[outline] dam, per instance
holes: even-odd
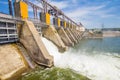
[[[42,36],[49,40],[54,44],[57,46],[59,52],[63,53],[69,49],[69,47],[75,46],[82,38],[84,34],[85,30],[84,26],[80,23],[79,25],[67,16],[59,9],[55,6],[53,6],[46,1],[44,0],[37,0],[35,1],[41,5],[38,5],[35,3],[28,0],[19,0],[11,1],[13,0],[8,0],[9,14],[0,13],[0,80],[11,80],[16,79],[23,73],[30,70],[31,69],[33,69],[38,66],[50,67],[54,66],[54,57],[51,55],[50,54],[46,48],[46,47],[42,40]],[[29,8],[32,9],[32,14],[34,15],[31,15],[31,11],[30,13]]]

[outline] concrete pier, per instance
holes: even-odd
[[[77,43],[79,41],[77,35],[73,29],[69,29],[72,35],[74,36],[75,40],[77,40]]]
[[[63,28],[62,27],[57,30],[58,32],[58,33],[65,44],[67,46],[74,46],[74,44],[70,39]]]
[[[77,43],[77,41],[69,29],[65,29],[65,33],[66,32],[68,36],[75,45]]]
[[[24,57],[23,56],[21,51],[16,44],[7,44],[5,45],[0,45],[0,80],[13,80],[14,78],[14,80],[18,78],[20,76],[17,76],[24,72],[28,70],[28,65]]]
[[[73,31],[75,34],[78,41],[79,43],[79,32],[78,34],[77,30],[73,30]]]
[[[77,35],[78,39],[79,42],[81,39],[81,32],[76,30],[75,31]]]
[[[43,65],[49,67],[51,67],[53,64],[53,57],[50,55],[49,54],[42,41],[40,36],[39,35],[39,34],[34,25],[32,22],[25,20],[25,22],[21,29],[20,40],[20,41],[24,46],[27,50],[28,52],[28,53],[33,60],[33,61],[39,65]]]
[[[57,31],[51,24],[50,26],[42,28],[42,30],[43,36],[53,42],[58,48],[60,52],[63,52],[67,50],[69,48],[66,46],[65,45],[61,38],[57,32]]]

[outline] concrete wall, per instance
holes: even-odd
[[[31,21],[29,21],[25,20],[25,22],[21,29],[20,37],[20,41],[24,46],[28,52],[28,53],[34,62],[38,64],[39,65],[43,65],[49,67],[51,67],[53,64],[53,57],[50,55],[49,54],[46,48],[45,47],[45,46],[42,41],[40,36],[39,35],[39,34],[34,25]]]
[[[35,68],[37,65],[50,67],[53,66],[53,57],[50,55],[49,54],[42,41],[40,36],[32,22],[25,20],[25,22],[23,26],[19,24],[18,26],[17,24],[18,28],[18,32],[20,40],[20,43],[8,44],[0,45],[0,80],[13,80],[13,79],[15,80],[23,73],[32,68]]]
[[[19,75],[24,72],[28,69],[28,65],[25,59],[22,54],[23,54],[21,51],[21,50],[18,45],[14,44],[8,44],[4,45],[0,45],[0,79],[3,80],[9,80],[7,79],[11,80],[15,79],[14,80],[18,78],[18,74]]]
[[[66,46],[74,46],[74,44],[68,36],[64,29],[62,28],[60,28],[57,30],[59,35],[63,41]]]
[[[87,31],[86,31],[83,36],[85,38],[103,38],[103,34],[101,33],[97,33],[93,32],[89,31],[91,32]]]
[[[58,48],[60,52],[63,52],[67,50],[67,46],[65,46],[65,45],[61,38],[57,32],[58,31],[54,28],[56,27],[53,27],[51,24],[50,26],[42,28],[42,30],[43,36],[53,42]]]
[[[77,43],[77,41],[69,29],[65,29],[65,33],[66,32],[68,36],[75,45]]]
[[[115,37],[120,36],[120,31],[104,31],[103,33],[103,37]]]

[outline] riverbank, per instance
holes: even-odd
[[[120,31],[103,31],[103,37],[120,37]]]

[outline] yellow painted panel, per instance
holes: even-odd
[[[60,27],[60,19],[58,17],[58,27]]]
[[[27,19],[28,17],[28,6],[25,2],[21,1],[20,2],[20,10],[21,16],[23,19]]]
[[[50,14],[48,13],[46,13],[46,24],[49,25],[50,25]]]
[[[64,21],[64,26],[66,29],[66,21]]]

